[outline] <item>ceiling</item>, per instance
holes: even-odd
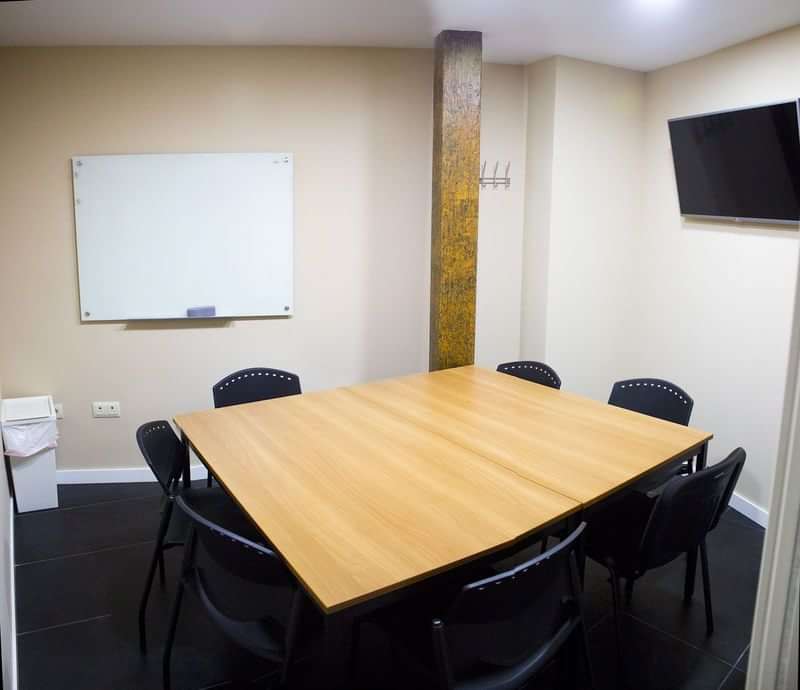
[[[1,0],[0,5],[0,45],[31,46],[102,45],[300,45],[401,47],[430,48],[437,33],[445,28],[483,31],[485,61],[523,63],[558,54],[646,71],[694,57],[786,27],[800,24],[800,0],[133,0]]]

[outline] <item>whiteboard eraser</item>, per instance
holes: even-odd
[[[192,307],[187,309],[187,317],[190,318],[213,317],[216,316],[216,311],[215,306],[200,306],[198,307]]]

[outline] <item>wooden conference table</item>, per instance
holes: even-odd
[[[274,546],[325,615],[331,662],[344,655],[349,620],[398,596],[414,584],[488,554],[495,555],[557,525],[574,523],[589,507],[662,467],[696,456],[698,465],[704,466],[710,434],[604,404],[568,392],[551,389],[504,374],[471,366],[177,416],[175,420],[186,442]]]

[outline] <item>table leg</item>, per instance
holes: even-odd
[[[182,469],[182,479],[184,488],[190,488],[191,484],[190,467],[190,453],[188,440],[182,430],[181,432],[181,439],[183,447],[183,451],[184,455],[182,461],[183,468]]]
[[[705,469],[707,462],[708,442],[705,442],[700,449],[696,458],[695,463],[695,471]]]
[[[698,556],[698,549],[693,549],[687,552],[687,557],[684,588],[684,603],[689,604],[693,597],[696,578],[696,572]],[[705,468],[707,463],[708,441],[701,446],[695,461],[695,472]]]
[[[321,672],[316,680],[317,686],[321,688],[340,689],[350,688],[350,680],[349,676],[352,670],[352,659],[357,650],[353,649],[353,635],[355,618],[347,610],[326,615],[324,621],[324,651]]]

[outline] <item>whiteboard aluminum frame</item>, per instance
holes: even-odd
[[[143,321],[194,320],[229,320],[245,318],[274,318],[289,317],[294,314],[294,154],[286,152],[260,152],[217,152],[118,154],[97,155],[93,154],[72,156],[71,160],[73,183],[73,196],[79,296],[80,319],[82,323]],[[143,159],[160,157],[167,159],[190,158],[212,158],[229,159],[239,157],[248,157],[252,160],[263,157],[262,163],[282,163],[288,165],[288,193],[280,205],[288,219],[288,233],[283,233],[283,246],[281,266],[285,266],[289,277],[283,276],[280,306],[276,304],[271,308],[258,309],[216,309],[214,315],[189,316],[189,309],[210,304],[207,299],[199,299],[194,302],[190,301],[179,311],[155,314],[134,310],[122,310],[118,313],[111,313],[106,309],[99,314],[89,302],[85,282],[81,275],[81,225],[80,220],[81,192],[79,178],[84,162],[88,163],[93,159],[111,159],[118,158]],[[177,271],[186,259],[178,249],[173,258]],[[246,263],[247,248],[243,256]]]

